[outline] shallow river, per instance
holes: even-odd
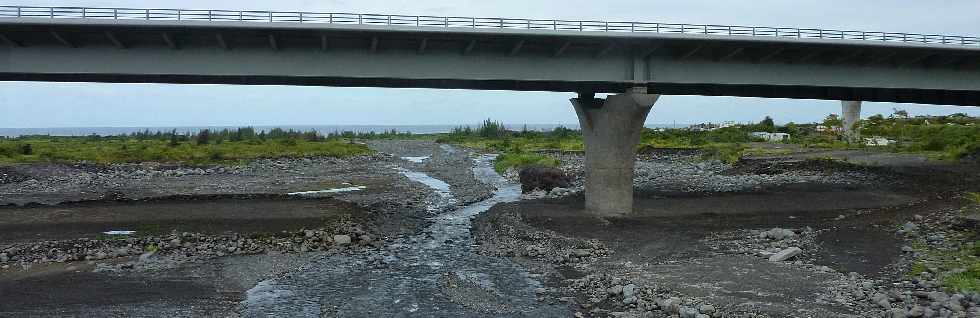
[[[432,225],[420,234],[388,244],[384,250],[360,250],[353,254],[325,255],[280,278],[263,281],[247,292],[242,310],[245,317],[291,316],[298,317],[567,317],[572,315],[565,306],[544,304],[536,301],[534,290],[542,285],[518,266],[506,259],[476,255],[470,233],[471,219],[498,203],[516,201],[520,196],[520,186],[508,183],[492,169],[491,155],[477,158],[474,173],[479,181],[497,186],[492,198],[435,216]],[[432,209],[442,210],[455,203],[446,183],[416,171],[400,170],[409,178],[429,186],[443,199],[434,203]]]

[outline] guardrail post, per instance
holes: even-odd
[[[50,8],[50,18],[54,18],[55,14],[54,16],[54,8],[52,8],[54,7]]]
[[[420,16],[416,16],[416,25],[417,27],[420,26]]]
[[[557,30],[557,20],[552,20],[553,24],[553,29],[556,30]]]
[[[23,8],[19,7],[17,9],[17,17],[21,17],[22,15],[22,9]]]
[[[212,10],[208,10],[208,21],[212,21],[213,20],[212,15]]]
[[[390,27],[392,19],[391,15],[388,15],[387,18],[387,25],[389,25]]]
[[[87,18],[87,12],[86,8],[82,8],[82,18]]]
[[[358,24],[363,24],[363,16],[362,14],[358,14]]]
[[[334,14],[332,13],[330,13],[328,17],[328,23],[333,24],[334,18]],[[417,25],[418,23],[418,17],[417,19]]]
[[[273,22],[273,12],[271,11],[269,11],[268,14],[269,21],[270,23]]]
[[[304,20],[303,12],[299,12],[299,20],[301,24],[302,22],[303,24]]]
[[[730,36],[732,35],[732,26],[728,26],[727,29],[729,37]]]
[[[706,25],[704,25],[704,34],[708,34],[708,26]]]
[[[444,17],[444,27],[447,27],[447,29],[449,25],[448,24],[448,17]]]
[[[685,32],[685,25],[683,24],[681,24],[680,33],[684,34]]]
[[[181,10],[177,10],[177,20],[180,21],[182,17],[182,12]]]
[[[145,16],[146,20],[150,20],[150,13],[149,9],[145,9]]]
[[[243,11],[239,11],[239,21],[244,21],[243,16]]]
[[[476,26],[475,21],[475,17],[472,17],[471,20],[471,27],[475,28]]]
[[[607,20],[605,23],[605,31],[608,32],[609,30],[609,23]]]
[[[114,19],[118,19],[118,9],[113,9],[113,17]]]

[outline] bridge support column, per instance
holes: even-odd
[[[618,216],[631,213],[633,208],[633,180],[635,156],[635,148],[639,141],[644,121],[659,95],[647,94],[645,88],[638,88],[623,94],[610,95],[605,99],[596,99],[593,94],[579,94],[578,98],[570,99],[577,113],[582,132],[585,150],[585,207],[590,213],[601,216]]]
[[[842,124],[844,136],[847,141],[853,143],[860,142],[860,129],[859,125],[861,108],[862,101],[842,101]]]

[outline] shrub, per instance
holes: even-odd
[[[557,167],[560,163],[557,159],[543,155],[531,153],[504,153],[497,157],[494,162],[494,168],[499,174],[510,168],[518,169],[529,166],[536,165],[550,167]]]
[[[483,123],[481,127],[479,127],[477,131],[479,136],[486,138],[500,138],[505,136],[506,131],[502,123],[494,121],[490,119],[486,119]]]

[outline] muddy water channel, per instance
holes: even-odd
[[[508,183],[491,168],[492,155],[475,158],[474,174],[478,180],[497,187],[492,197],[451,211],[454,201],[447,184],[424,173],[410,170],[400,170],[406,177],[431,187],[442,199],[429,208],[435,210],[450,210],[431,218],[432,224],[420,234],[395,240],[381,250],[360,250],[316,257],[286,275],[261,282],[248,291],[241,309],[245,317],[289,316],[306,317],[444,317],[448,316],[471,317],[567,317],[572,315],[566,306],[542,304],[536,301],[535,289],[541,287],[541,283],[510,260],[479,255],[474,252],[474,243],[470,235],[471,219],[498,203],[517,201],[520,196],[520,186]]]

